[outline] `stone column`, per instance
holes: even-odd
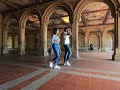
[[[41,27],[40,33],[40,37],[39,41],[40,39],[39,44],[40,42],[39,51],[39,55],[43,56],[47,56],[48,55],[47,48],[47,24],[45,22]]]
[[[112,51],[114,51],[114,48],[115,44],[114,46],[115,41],[114,37],[115,38],[114,34],[112,37],[113,41],[112,39]]]
[[[89,33],[90,32],[86,31],[85,38],[85,51],[88,51],[89,49]]]
[[[2,42],[3,44],[2,39],[2,21],[3,19],[1,13],[0,16],[0,55],[2,52]]]
[[[8,49],[7,48],[8,35],[8,24],[4,24],[3,27],[3,54],[9,53]]]
[[[99,51],[102,51],[102,35],[100,35],[100,42]]]
[[[105,32],[102,33],[101,42],[101,51],[104,52],[105,52]]]
[[[20,55],[25,55],[26,51],[25,53],[25,26],[21,26],[20,29]]]
[[[36,51],[37,49],[37,42],[38,44],[37,38],[35,33],[35,46],[34,47]]]
[[[0,14],[0,55],[2,52],[2,42],[3,44],[2,39],[3,35],[2,34],[2,23],[3,17],[2,19],[2,14]]]
[[[79,45],[78,44],[80,50],[80,35],[78,35]]]
[[[114,60],[119,61],[120,61],[120,11],[118,12],[116,12],[115,25],[115,31],[116,29],[115,34],[115,51],[113,57]]]
[[[15,43],[14,45],[15,41],[15,36],[12,36],[12,48],[15,49]]]
[[[79,58],[79,43],[78,40],[79,42],[78,37],[78,26],[79,28],[78,22],[76,18],[73,18],[72,29],[72,56],[76,58]]]

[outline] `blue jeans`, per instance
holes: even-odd
[[[64,45],[65,50],[64,61],[65,62],[70,60],[71,54],[72,54],[70,45],[69,44],[65,44],[67,45]]]
[[[51,45],[53,46],[52,47],[56,55],[54,59],[53,60],[54,63],[57,64],[58,64],[58,59],[60,58],[59,45],[60,44],[55,43]]]

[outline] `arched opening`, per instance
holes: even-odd
[[[39,33],[37,32],[40,32],[40,22],[39,17],[35,14],[29,14],[29,16],[27,18],[25,29],[26,40],[25,51],[26,49],[26,54],[37,54],[38,49],[39,49],[37,45],[38,45],[38,40],[40,39],[35,36]]]
[[[9,23],[8,30],[8,36],[11,35],[12,37],[12,45],[14,51],[15,49],[18,50],[18,42],[19,38],[18,40],[19,30],[18,21],[15,19],[11,19]],[[15,46],[15,44],[16,44],[16,45]]]
[[[88,44],[88,49],[90,49],[90,44],[94,46],[94,50],[97,51],[101,51],[100,48],[101,50],[101,45],[103,41],[102,38],[103,36],[101,32],[103,31],[104,33],[105,29],[103,29],[109,27],[109,25],[114,25],[114,20],[111,15],[111,11],[108,5],[102,2],[93,2],[88,4],[87,3],[87,7],[86,5],[83,10],[81,16],[79,24],[80,23],[79,29],[80,28],[84,28],[84,29],[88,28],[89,29],[85,30],[85,32],[89,32],[89,37],[88,35],[89,39],[88,37],[89,41],[88,39],[89,43]],[[102,30],[100,31],[95,28],[99,28]],[[104,48],[106,47],[104,46],[103,46]],[[95,30],[92,30],[93,29]]]
[[[48,51],[49,47],[50,47],[48,43],[51,41],[48,41],[51,36],[52,35],[48,35],[48,34],[52,34],[53,30],[53,28],[57,28],[60,29],[60,36],[61,34],[62,33],[64,28],[67,27],[71,28],[72,14],[73,11],[72,11],[71,7],[67,4],[63,2],[52,2],[54,3],[50,5],[45,11],[42,18],[42,22],[43,28],[42,26],[43,32],[43,42],[44,40],[43,47],[43,55],[46,56],[48,55]],[[64,45],[61,45],[61,49],[62,47]]]
[[[75,37],[78,38],[78,34],[77,33],[79,29],[80,28],[84,30],[86,34],[86,32],[92,32],[90,31],[97,29],[95,28],[100,28],[100,34],[95,35],[91,36],[92,39],[92,37],[94,38],[96,37],[95,43],[96,42],[95,48],[99,51],[103,51],[105,47],[103,43],[105,42],[105,38],[104,40],[106,34],[104,33],[107,27],[108,28],[109,26],[113,26],[115,31],[116,24],[115,26],[115,17],[112,17],[116,15],[115,14],[113,11],[115,11],[115,7],[116,8],[114,4],[116,4],[109,1],[93,0],[87,1],[87,0],[84,2],[80,1],[76,8],[74,13],[75,15],[74,20],[74,24],[73,29],[77,29],[76,30],[73,34],[77,36]],[[76,43],[75,41],[72,42],[75,42],[78,46],[73,46],[76,47],[76,51],[75,52],[77,57],[79,57],[79,54],[77,50],[79,46],[77,40],[79,39],[76,39]],[[89,35],[92,33],[89,33],[87,37],[90,37]],[[89,44],[92,43],[92,41],[91,43],[89,39]],[[90,40],[93,41],[95,40]],[[112,55],[111,58],[112,60]],[[75,26],[77,27],[74,27]]]
[[[47,41],[48,48],[47,46],[48,50],[51,48],[51,39],[53,31],[54,28],[58,28],[60,31],[59,35],[61,42],[60,43],[60,47],[62,50],[63,51],[64,50],[63,43],[63,38],[62,33],[64,32],[64,28],[67,28],[65,27],[70,28],[71,28],[69,17],[68,13],[62,8],[59,8],[55,9],[55,10],[51,15],[49,19],[48,30],[47,38],[48,42]]]
[[[16,17],[17,16],[11,15],[7,15],[9,16],[6,16],[3,22],[3,51],[4,55],[6,53],[12,53],[9,51],[15,52],[15,45],[14,44],[15,42],[14,37],[19,34],[19,28],[18,21]],[[11,36],[11,40],[10,37],[9,36]],[[16,49],[17,51],[18,49],[19,48]],[[13,46],[10,46],[11,45]]]
[[[99,39],[99,36],[96,34],[96,32],[90,32],[90,35],[89,35],[89,50],[94,50],[94,51],[98,51],[100,47],[100,39]],[[92,45],[92,46],[91,45]],[[91,46],[91,47],[90,46]]]
[[[40,46],[38,46],[38,44],[41,38],[40,39],[41,34],[40,36],[41,24],[40,14],[37,10],[33,9],[31,10],[33,11],[29,10],[25,11],[21,17],[19,24],[20,26],[20,45],[21,51],[20,53],[21,55],[26,54],[31,54],[38,55],[39,52],[38,51]],[[32,43],[32,44],[29,43],[33,42]],[[38,34],[39,32],[39,36]]]

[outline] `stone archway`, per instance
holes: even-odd
[[[73,11],[70,5],[65,2],[66,1],[60,1],[62,2],[58,1],[53,1],[52,4],[47,7],[43,14],[42,21],[42,28],[43,34],[42,35],[43,39],[41,40],[43,40],[42,51],[44,51],[43,54],[45,56],[49,55],[47,53],[47,28],[48,30],[47,26],[48,28],[49,19],[52,14],[56,9],[57,8],[61,8],[67,12],[69,16],[70,22],[72,22],[72,17]]]
[[[98,35],[94,33],[90,33],[89,40],[89,46],[91,44],[95,47],[93,49],[96,51],[98,51],[100,46],[99,47],[100,43],[99,36]]]
[[[78,23],[82,13],[83,8],[88,4],[92,2],[102,2],[107,4],[110,8],[112,12],[112,15],[115,19],[115,23],[117,18],[118,17],[115,12],[117,9],[118,11],[118,2],[117,2],[114,0],[104,1],[106,0],[81,0],[76,7],[74,12],[74,16],[73,20],[72,29],[76,31],[73,32],[73,42],[71,43],[75,43],[73,45],[74,51],[73,52],[75,57],[79,58],[78,47]],[[115,24],[116,29],[117,28],[117,24]]]
[[[19,28],[20,28],[20,53],[21,55],[24,55],[26,52],[25,52],[25,28],[26,28],[26,22],[27,22],[28,17],[30,14],[34,14],[38,16],[40,22],[41,21],[41,13],[39,12],[39,10],[37,10],[36,8],[30,8],[23,13],[20,18],[20,21],[19,21]],[[38,31],[41,32],[41,30]],[[41,38],[40,36],[39,38]],[[41,24],[41,23],[40,23]],[[41,36],[41,35],[40,35]],[[40,42],[40,41],[39,41]]]
[[[8,15],[4,18],[2,26],[3,30],[3,41],[2,39],[3,45],[2,44],[3,51],[2,49],[3,53],[8,53],[7,46],[8,32],[8,28],[10,23],[12,19],[15,19],[18,23],[18,17],[17,16],[13,14],[10,14]]]

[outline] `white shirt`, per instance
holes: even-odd
[[[69,37],[71,36],[67,35],[67,32],[65,32],[63,33],[64,43],[63,41],[64,45],[69,44],[70,44],[70,40]]]
[[[52,38],[51,42],[52,44],[57,43],[59,44],[60,40],[59,36],[55,35],[53,35]]]

